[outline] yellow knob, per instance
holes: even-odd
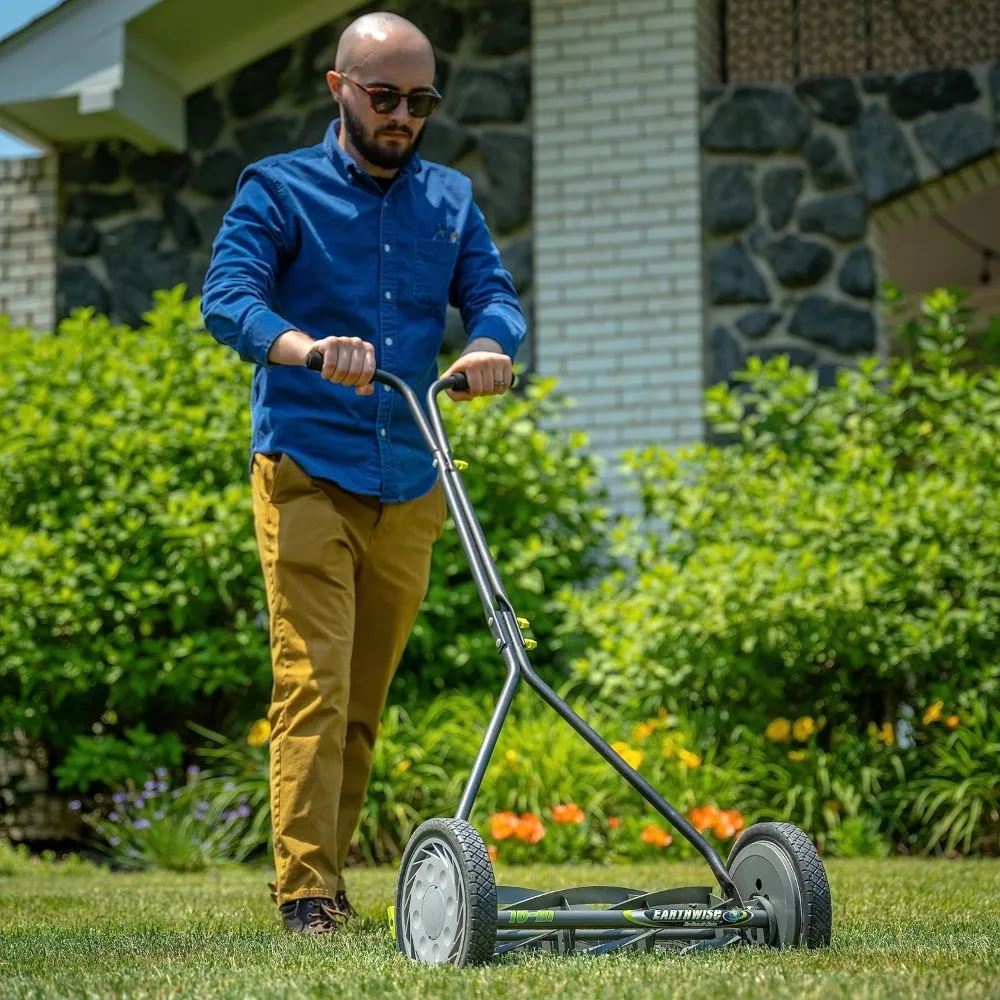
[[[453,463],[455,468],[459,471],[465,471],[468,467],[468,462],[461,460],[454,460]]]
[[[530,624],[528,620],[524,618],[519,617],[515,620],[517,620],[518,627],[522,629],[529,628]]]
[[[537,647],[537,641],[530,638],[528,638],[523,640],[525,648],[528,650],[531,650]]]

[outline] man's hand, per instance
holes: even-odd
[[[302,358],[302,364],[310,350],[315,350],[323,355],[322,377],[332,382],[349,386],[356,386],[356,395],[372,395],[375,387],[371,381],[376,369],[374,349],[372,344],[356,337],[329,337],[310,343]]]
[[[465,353],[456,360],[446,371],[442,377],[446,377],[462,371],[468,380],[469,391],[463,393],[452,390],[447,391],[451,399],[458,401],[464,401],[485,395],[501,395],[508,390],[512,381],[512,362],[496,342],[483,338],[479,341],[473,341]],[[481,346],[485,349],[475,349]]]

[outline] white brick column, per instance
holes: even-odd
[[[560,378],[560,391],[576,400],[575,423],[589,433],[593,451],[610,460],[609,473],[622,449],[657,444],[672,447],[701,440],[704,342],[700,207],[699,82],[711,80],[712,4],[689,0],[533,0],[533,80],[535,295],[535,354],[538,373]],[[608,475],[608,486],[621,498],[615,476]]]
[[[13,327],[25,326],[50,333],[55,327],[57,180],[57,161],[55,156],[0,160],[0,315],[7,315]]]

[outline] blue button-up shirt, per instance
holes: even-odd
[[[254,452],[287,452],[310,476],[331,480],[346,490],[394,502],[420,497],[433,486],[437,475],[425,443],[402,397],[380,384],[369,397],[326,380],[303,366],[273,364],[267,357],[274,340],[294,328],[319,339],[329,336],[356,336],[374,344],[376,365],[404,379],[422,397],[437,375],[448,303],[458,308],[469,337],[492,337],[513,360],[525,334],[525,322],[514,286],[473,197],[470,179],[456,170],[412,157],[386,192],[340,148],[338,119],[332,123],[322,144],[267,158],[245,168],[215,242],[203,289],[202,314],[211,336],[256,365],[251,386],[251,466]]]

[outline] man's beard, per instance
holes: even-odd
[[[394,149],[378,145],[376,135],[370,139],[365,135],[363,126],[347,107],[342,106],[341,113],[347,133],[355,148],[365,161],[380,169],[400,169],[411,159],[416,152],[424,136],[425,128],[406,147]],[[409,133],[409,129],[404,127],[399,130]]]

